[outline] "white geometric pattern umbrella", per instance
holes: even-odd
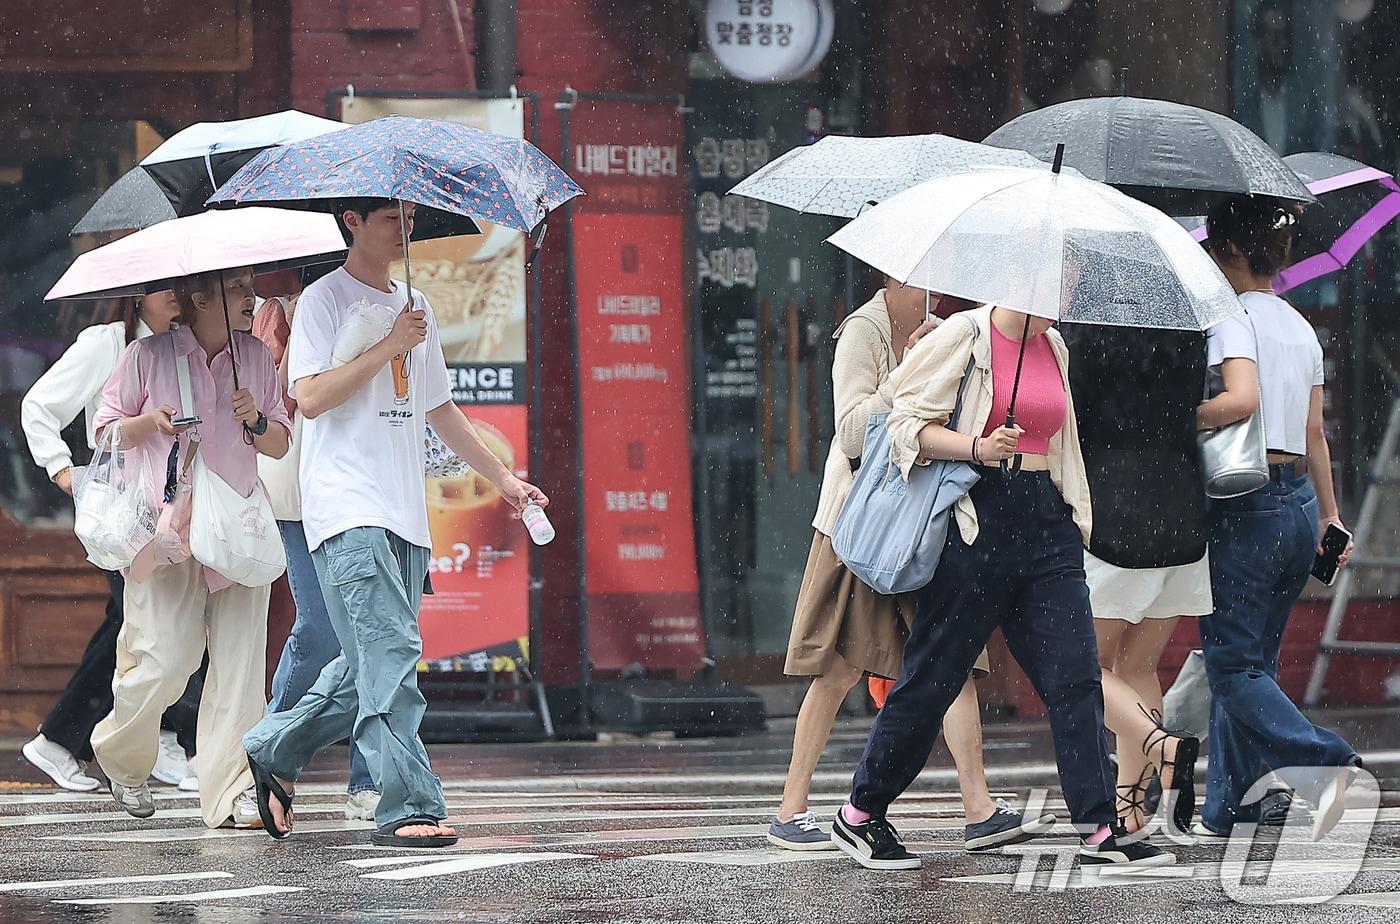
[[[783,154],[731,189],[729,193],[757,199],[803,212],[851,218],[861,214],[862,210],[922,181],[983,167],[1007,166],[1049,170],[1050,165],[1025,153],[936,134],[881,137],[828,136]]]

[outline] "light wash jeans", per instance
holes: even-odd
[[[289,583],[296,607],[295,621],[285,645],[273,678],[270,713],[282,712],[294,706],[311,688],[323,670],[341,651],[341,644],[332,625],[301,521],[277,521],[287,553]],[[352,793],[376,789],[363,756],[353,741],[350,746],[350,777],[348,791]]]
[[[319,749],[352,734],[382,792],[375,823],[382,826],[416,815],[442,820],[447,814],[440,781],[432,770],[418,731],[427,704],[417,686],[417,668],[422,651],[418,617],[430,550],[410,544],[382,528],[357,527],[326,540],[312,556],[342,653],[327,665],[309,692],[290,710],[269,715],[243,737],[247,752],[272,774],[294,781]]]

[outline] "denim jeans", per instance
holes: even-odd
[[[1013,476],[985,467],[971,493],[981,528],[975,544],[965,544],[954,523],[933,580],[918,593],[917,612],[905,648],[901,675],[876,719],[854,779],[851,801],[855,807],[880,817],[925,767],[946,711],[965,682],[993,630],[999,625],[1013,654],[1047,707],[1063,794],[1073,823],[1091,830],[1114,821],[1114,775],[1109,763],[1097,643],[1084,574],[1082,538],[1068,507],[1046,472],[1023,472]]]
[[[1294,604],[1307,582],[1317,546],[1319,523],[1316,497],[1308,477],[1274,480],[1256,492],[1212,504],[1210,564],[1215,613],[1200,620],[1200,634],[1212,696],[1207,794],[1201,818],[1215,832],[1228,832],[1236,822],[1257,822],[1260,804],[1241,805],[1247,791],[1268,771],[1291,767],[1335,767],[1354,762],[1357,752],[1336,733],[1312,724],[1279,687],[1277,678],[1280,644]],[[1317,793],[1300,792],[1311,800]]]
[[[416,815],[442,820],[447,814],[440,781],[432,771],[418,731],[427,705],[417,685],[417,668],[422,652],[418,616],[430,552],[378,527],[357,527],[327,539],[312,556],[342,653],[328,664],[308,693],[292,709],[269,715],[243,737],[248,754],[275,775],[294,781],[318,750],[352,734],[382,794],[375,821],[382,826]]]
[[[295,622],[284,647],[273,678],[270,712],[281,712],[295,705],[313,685],[323,670],[341,651],[341,645],[333,628],[302,525],[301,521],[277,521],[287,553],[289,583],[296,607]],[[352,742],[350,746],[350,776],[348,791],[352,793],[376,789],[360,749]]]

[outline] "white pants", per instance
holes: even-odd
[[[180,698],[190,676],[197,671],[207,646],[209,663],[195,731],[202,817],[209,827],[218,827],[230,820],[234,798],[254,785],[240,738],[265,715],[265,652],[270,585],[250,589],[237,584],[209,594],[200,563],[191,558],[180,564],[161,566],[145,582],[126,581],[124,623],[117,640],[113,711],[95,727],[91,742],[99,765],[110,779],[132,788],[147,781],[157,757],[161,715]]]

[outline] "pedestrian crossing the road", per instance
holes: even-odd
[[[1044,806],[1063,820],[1048,836],[993,854],[971,855],[962,849],[962,806],[956,790],[926,786],[907,793],[889,814],[911,850],[924,857],[924,869],[905,873],[873,873],[856,868],[840,851],[788,852],[768,845],[765,839],[776,796],[751,792],[643,790],[631,778],[616,787],[609,778],[556,778],[553,788],[536,779],[528,789],[451,783],[445,789],[451,818],[461,841],[447,850],[377,847],[367,842],[372,823],[344,820],[344,790],[321,782],[298,789],[297,828],[290,840],[274,842],[258,830],[207,830],[200,823],[196,799],[171,789],[156,792],[157,816],[140,821],[117,811],[103,794],[33,793],[0,794],[0,852],[25,861],[0,871],[0,912],[11,904],[62,906],[211,904],[286,915],[316,896],[356,896],[401,908],[432,893],[404,890],[430,883],[447,890],[490,890],[495,907],[529,883],[532,890],[548,884],[645,882],[681,901],[687,891],[726,882],[760,890],[803,881],[818,889],[837,879],[847,888],[865,889],[896,882],[971,903],[985,902],[989,896],[1050,891],[1176,889],[1225,901],[1217,884],[1223,873],[1233,873],[1221,845],[1181,847],[1176,867],[1114,875],[1081,872],[1073,861],[1079,847],[1062,801],[1049,798]],[[1373,850],[1354,889],[1334,901],[1380,915],[1400,905],[1400,851],[1390,846],[1400,825],[1400,808],[1383,808]],[[1319,843],[1316,859],[1290,857],[1273,864],[1272,876],[1279,882],[1302,880],[1326,863],[1327,845]],[[844,792],[826,790],[812,797],[811,807],[829,820],[844,799]],[[1025,793],[999,792],[995,795],[1023,803]],[[146,875],[117,875],[138,868]]]

